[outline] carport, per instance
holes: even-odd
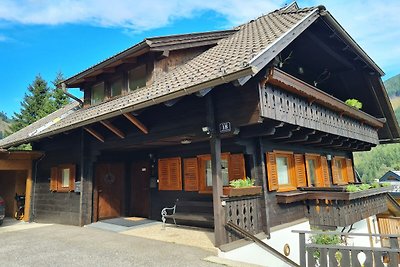
[[[0,195],[4,198],[6,206],[6,216],[12,217],[16,211],[15,194],[26,196],[25,204],[24,221],[29,221],[32,190],[32,171],[33,161],[40,158],[43,154],[43,153],[36,151],[14,151],[0,150]]]

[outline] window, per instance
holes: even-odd
[[[309,154],[305,154],[305,159],[307,175],[308,186],[312,187],[310,186],[320,187],[324,186],[324,179],[322,171],[321,162],[321,156],[319,155]]]
[[[175,158],[166,158],[158,160],[158,170],[159,186],[159,190],[182,190],[182,181],[181,160],[180,156]]]
[[[129,82],[128,87],[129,85],[129,90],[132,91],[146,86],[146,65],[142,65],[135,68],[128,72],[128,78]]]
[[[104,99],[105,95],[104,88],[104,83],[100,83],[93,86],[91,92],[91,104],[93,105],[99,103],[101,103]]]
[[[64,165],[59,165],[51,168],[50,186],[50,190],[52,191],[63,192],[67,192],[74,191],[75,187],[75,181],[76,169],[75,165],[71,164],[62,164]]]
[[[111,97],[113,97],[121,95],[122,91],[123,84],[123,80],[122,77],[120,77],[110,82],[110,85]]]
[[[241,179],[246,179],[244,158],[243,154],[236,154],[222,153],[221,156],[221,168],[222,174],[223,186],[229,186],[229,182],[232,180]],[[211,159],[211,155],[198,155],[199,169],[199,191],[203,193],[212,193],[212,176]]]
[[[341,185],[355,182],[355,178],[354,173],[352,161],[351,159],[347,159],[343,157],[335,156],[332,160],[332,175],[333,183],[336,184]]]
[[[316,186],[321,187],[330,185],[330,179],[328,166],[326,157],[315,154],[306,154],[305,156],[301,154],[294,154],[291,152],[277,151],[267,153],[266,157],[267,159],[267,164],[268,186],[270,191],[278,190],[279,191],[287,191],[294,190],[298,187]]]
[[[296,173],[295,166],[294,157],[293,153],[287,152],[271,152],[267,154],[267,165],[268,179],[269,189],[271,190],[286,191],[295,190],[297,185],[296,178]]]

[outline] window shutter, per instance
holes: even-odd
[[[246,178],[245,169],[245,163],[243,154],[232,154],[231,156],[230,154],[229,167],[229,180],[245,179]]]
[[[170,158],[169,161],[169,172],[170,178],[169,176],[170,185],[169,183],[170,190],[182,190],[182,175],[181,162],[181,158],[177,157],[178,158]]]
[[[351,159],[346,159],[346,164],[347,176],[348,182],[354,183],[355,182],[355,178],[354,173],[352,161]]]
[[[75,185],[76,169],[76,165],[72,164],[68,166],[69,170],[70,170],[69,183],[69,191],[74,191],[75,189]]]
[[[338,184],[340,183],[340,179],[339,172],[340,171],[342,170],[338,170],[337,166],[336,165],[337,158],[336,160],[335,157],[332,159],[332,165],[331,163],[332,169],[332,178],[333,184]]]
[[[278,179],[276,162],[276,158],[275,153],[271,152],[269,153],[267,153],[267,167],[268,181],[268,185],[269,191],[273,191],[278,189]]]
[[[168,159],[159,159],[158,162],[158,170],[159,186],[159,190],[169,190],[169,170],[168,163],[169,163]]]
[[[56,167],[52,167],[51,169],[50,186],[50,191],[57,191],[58,179],[58,168]]]
[[[303,155],[299,154],[294,154],[294,158],[296,177],[297,187],[306,187],[307,185],[307,181],[305,169],[305,163]]]
[[[184,159],[184,190],[187,191],[198,191],[199,189],[199,178],[198,163],[197,158],[186,158],[188,159]]]
[[[182,190],[182,177],[181,164],[181,160],[178,156],[178,158],[174,158],[160,159],[158,162],[159,188],[159,190]]]
[[[321,156],[321,161],[322,175],[325,187],[329,187],[330,185],[329,169],[328,167],[327,158],[323,156]]]

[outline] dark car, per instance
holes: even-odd
[[[5,202],[1,196],[0,198],[0,225],[4,224],[3,223],[3,220],[5,216]]]

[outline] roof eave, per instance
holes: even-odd
[[[331,26],[337,31],[339,37],[343,37],[345,42],[353,48],[358,55],[376,71],[382,76],[386,74],[384,72],[368,55],[355,41],[346,31],[339,23],[329,12],[325,10],[324,12],[321,12],[321,18],[323,19]]]
[[[214,79],[185,88],[167,95],[164,95],[156,98],[150,99],[144,102],[134,105],[112,112],[87,120],[81,121],[78,123],[69,125],[69,126],[40,134],[22,139],[8,143],[4,145],[0,146],[0,148],[9,148],[13,146],[17,146],[21,144],[28,143],[47,137],[84,126],[103,120],[108,119],[120,115],[124,113],[131,112],[170,100],[194,93],[203,89],[210,88],[237,80],[243,77],[249,76],[253,76],[259,71],[254,67],[249,65],[248,67],[232,73],[226,75],[220,76]]]
[[[261,70],[285,48],[301,34],[305,30],[316,20],[319,18],[319,8],[316,8],[313,10],[297,23],[293,28],[282,35],[253,58],[250,60],[249,65],[254,66],[257,70]],[[252,77],[244,77],[241,79],[239,79],[239,83],[242,85],[246,83]]]

